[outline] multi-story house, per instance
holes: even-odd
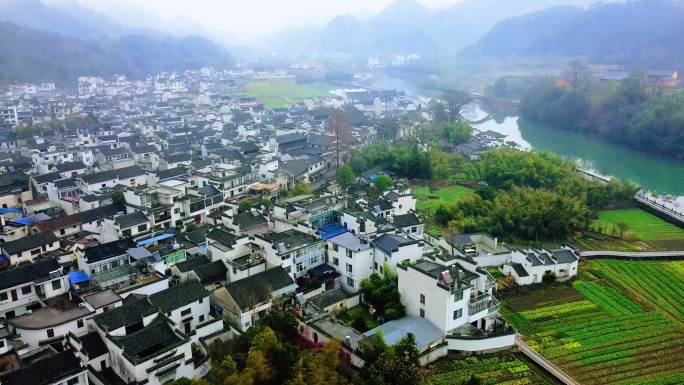
[[[15,265],[26,262],[32,262],[41,256],[60,249],[59,239],[51,232],[45,232],[26,236],[26,237],[0,244],[0,249],[2,252],[2,257],[9,260],[11,265]]]
[[[341,286],[346,290],[353,293],[359,291],[361,286],[361,281],[371,276],[374,272],[374,251],[370,244],[367,240],[356,235],[350,232],[345,232],[327,240],[328,246],[328,264],[334,267],[341,276],[340,279]]]
[[[69,288],[67,277],[56,259],[47,259],[40,261],[16,267],[0,272],[0,316],[9,319],[24,314],[29,310],[42,307],[40,301],[66,293]]]
[[[325,263],[327,259],[325,247],[326,242],[321,239],[294,229],[290,229],[282,232],[271,232],[254,236],[254,244],[259,246],[258,251],[265,259],[268,267],[280,266],[291,275],[295,279],[306,275],[308,270]]]

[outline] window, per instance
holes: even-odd
[[[426,299],[424,294],[420,294],[420,302],[421,304],[425,304],[425,299]]]
[[[0,348],[3,348],[5,346],[5,342],[4,340],[0,340]]]
[[[348,258],[352,258],[353,253],[352,252],[351,250],[347,250],[346,254]]]
[[[351,264],[347,263],[346,266],[346,270],[348,273],[352,273],[353,271],[353,266]]]
[[[73,378],[72,378],[67,381],[67,385],[75,385],[79,383],[79,377],[75,377]]]
[[[181,312],[181,316],[184,316],[190,314],[191,310],[189,307],[188,309],[186,309],[182,311]]]
[[[32,287],[30,286],[25,286],[21,288],[21,293],[25,295],[32,293]]]
[[[8,296],[7,292],[1,292],[0,295],[0,301],[6,301],[8,298]]]
[[[39,248],[37,249],[31,250],[31,255],[35,255],[40,253],[40,249]]]
[[[204,322],[205,318],[205,317],[204,315],[200,315],[199,318],[199,322],[201,322],[199,323]]]
[[[461,318],[462,314],[462,309],[458,309],[453,312],[453,319],[455,320]]]
[[[77,320],[77,328],[82,328],[84,325],[84,321],[82,319],[78,319],[80,320]]]
[[[45,332],[47,333],[47,337],[49,338],[53,338],[54,336],[54,331],[53,329],[49,329]]]
[[[130,229],[126,229],[122,231],[122,236],[125,237],[130,237],[132,234],[132,230]]]
[[[52,289],[54,290],[58,290],[62,288],[61,280],[55,280],[53,281],[52,282]]]
[[[333,257],[332,263],[337,266],[339,265],[339,259],[337,257]]]
[[[200,298],[198,301],[199,304],[202,304],[203,302],[203,298]]]
[[[418,232],[417,231],[417,226],[416,228],[415,226],[411,228],[411,232],[414,233]]]
[[[111,268],[113,269],[119,267],[119,263],[121,262],[117,261],[112,261],[111,264]]]
[[[354,283],[355,285],[354,279],[347,277],[347,285],[351,287],[354,287]]]
[[[420,317],[425,318],[425,310],[421,308],[419,312],[420,316]]]
[[[137,231],[139,232],[143,232],[147,230],[147,224],[142,224],[137,227]]]
[[[337,244],[333,244],[333,249],[334,251],[338,251],[339,247]]]
[[[457,302],[463,299],[463,292],[459,292],[454,294],[454,302]]]

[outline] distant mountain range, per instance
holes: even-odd
[[[293,53],[343,53],[362,56],[401,53],[417,53],[427,56],[442,56],[456,53],[467,46],[474,43],[497,23],[503,20],[559,5],[586,6],[593,4],[596,0],[464,0],[452,6],[441,9],[429,9],[415,0],[397,0],[378,14],[366,19],[361,19],[347,15],[339,16],[323,27],[311,27],[293,30],[274,36],[270,42],[270,46],[281,51]]]
[[[572,7],[557,7],[504,21],[498,24],[475,44],[463,51],[463,55],[474,57],[505,58],[518,57],[577,57],[593,63],[621,64],[638,69],[671,69],[684,68],[684,2],[671,0],[640,0],[621,4],[605,4],[584,9]]]
[[[79,5],[76,1],[68,0],[53,1],[49,6],[38,0],[0,0],[0,81],[38,81],[53,80],[61,83],[72,82],[81,75],[98,75],[103,76],[121,73],[136,79],[165,70],[181,70],[212,66],[219,68],[234,67],[234,59],[225,49],[202,37],[194,36],[179,38],[152,31],[137,30],[122,26],[106,16]]]
[[[157,38],[141,35],[123,35],[114,39],[106,38],[88,40],[74,38],[51,32],[40,31],[7,23],[0,23],[0,81],[43,81],[52,80],[62,84],[73,83],[77,77],[87,75],[105,76],[115,74],[124,74],[132,78],[139,78],[165,70],[198,69],[205,66],[213,66],[217,68],[229,68],[234,66],[234,60],[228,52],[203,37],[169,38]]]

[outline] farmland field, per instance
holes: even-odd
[[[622,222],[626,225],[626,229],[635,237],[640,240],[645,241],[679,240],[684,238],[684,229],[680,228],[661,219],[654,215],[640,209],[625,209],[621,210],[600,211],[599,218],[595,223],[605,226],[610,234],[619,233],[618,224]]]
[[[513,297],[503,310],[506,317],[524,336],[529,345],[555,363],[581,384],[667,384],[684,383],[684,362],[676,358],[684,354],[684,262],[635,262],[611,260],[582,262],[581,278],[570,287]],[[567,300],[562,299],[563,290]]]
[[[333,86],[323,83],[297,83],[295,79],[291,78],[274,78],[272,79],[258,79],[250,80],[246,85],[246,90],[235,92],[234,95],[243,95],[252,96],[269,108],[279,108],[283,107],[287,104],[303,100],[308,98],[326,96]]]
[[[502,385],[554,385],[558,382],[538,370],[533,363],[527,361],[525,357],[516,353],[501,353],[469,357],[464,359],[446,358],[428,367],[430,372],[426,377],[423,384],[428,385],[457,385],[466,384],[474,377],[479,380],[481,384]]]
[[[413,196],[417,199],[416,208],[417,210],[431,214],[441,205],[447,205],[455,203],[459,199],[473,193],[473,190],[466,187],[456,185],[442,188],[431,192],[428,187],[422,187],[413,189]]]

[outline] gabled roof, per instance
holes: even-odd
[[[100,261],[125,254],[128,249],[135,247],[133,240],[129,238],[110,242],[87,248],[84,255],[87,263],[91,263]]]
[[[213,240],[218,242],[226,246],[231,247],[235,245],[237,237],[234,235],[228,232],[218,228],[215,228],[205,235],[208,240]]]
[[[110,336],[109,338],[117,345],[123,349],[124,356],[135,364],[146,361],[172,349],[186,342],[187,338],[182,338],[176,334],[163,317],[159,316],[152,323],[140,330],[125,336]]]
[[[270,299],[270,295],[274,292],[295,284],[294,280],[290,276],[280,265],[262,272],[226,285],[226,289],[234,301],[237,303],[241,310],[245,311],[250,309],[257,304],[262,303]]]
[[[209,293],[200,282],[194,280],[190,280],[153,294],[149,296],[150,303],[160,309],[163,313],[167,313],[201,299],[208,297]]]
[[[51,232],[45,232],[32,235],[28,235],[22,238],[12,241],[7,242],[1,245],[2,249],[8,254],[8,256],[21,253],[21,252],[37,248],[47,244],[50,244],[58,241],[57,237]]]
[[[223,261],[218,260],[213,262],[206,264],[201,265],[194,268],[194,272],[196,273],[202,284],[207,284],[216,282],[225,281],[226,279],[227,268]]]
[[[184,166],[180,166],[178,167],[160,171],[156,174],[160,181],[162,181],[179,177],[183,176],[187,176],[188,172],[187,168],[183,167]]]
[[[94,331],[80,337],[75,337],[80,340],[82,347],[82,351],[91,359],[95,358],[108,353],[108,349],[101,338],[98,332]]]
[[[125,229],[134,226],[149,222],[149,218],[143,213],[139,211],[134,212],[129,214],[122,215],[114,218],[115,224],[119,225],[121,229]]]
[[[419,218],[413,213],[409,213],[402,215],[395,215],[393,218],[393,223],[395,227],[399,228],[403,228],[411,226],[416,226],[421,224]]]
[[[77,170],[84,169],[87,167],[82,161],[75,161],[73,162],[69,162],[58,164],[54,167],[60,172],[65,172]]]
[[[0,377],[0,382],[4,385],[48,385],[58,383],[62,380],[75,374],[86,370],[86,368],[81,366],[80,360],[77,358],[72,350],[65,350],[65,351],[43,358],[33,362],[29,365],[8,373]]]
[[[97,315],[93,319],[96,324],[103,330],[107,332],[129,325],[139,322],[145,317],[158,312],[157,307],[153,306],[146,297],[143,297],[130,302]]]
[[[233,218],[233,224],[237,224],[242,232],[268,223],[267,219],[261,214],[257,212],[253,211],[249,211],[240,213]]]
[[[385,233],[380,236],[372,241],[372,244],[388,254],[398,250],[399,247],[405,244],[412,243],[409,240],[397,234],[391,234]]]
[[[83,181],[88,184],[100,183],[116,179],[127,179],[146,174],[143,170],[137,166],[132,166],[125,168],[110,170],[79,176]]]
[[[20,285],[31,282],[40,282],[49,279],[50,273],[59,270],[60,265],[56,259],[47,259],[45,260],[12,268],[0,272],[0,290],[2,290]]]
[[[175,266],[181,273],[187,272],[195,269],[196,267],[210,263],[209,258],[203,255],[201,255],[194,258],[189,259],[185,261],[177,263]]]

